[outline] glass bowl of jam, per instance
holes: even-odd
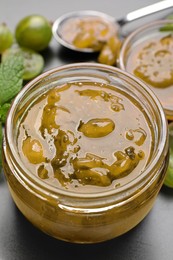
[[[157,98],[150,89],[143,82],[124,71],[110,66],[92,63],[77,63],[59,67],[44,73],[27,84],[16,97],[11,107],[6,124],[3,148],[3,167],[11,195],[16,205],[26,218],[35,226],[44,232],[55,238],[75,243],[96,243],[117,237],[135,227],[148,213],[151,209],[164,180],[168,162],[168,132],[167,121],[161,105]]]
[[[139,28],[130,34],[124,41],[120,52],[119,61],[119,67],[124,70],[140,78],[149,86],[159,99],[163,107],[166,114],[167,119],[173,120],[173,62],[172,64],[173,56],[173,20],[159,20],[147,24]]]

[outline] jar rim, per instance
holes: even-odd
[[[64,195],[69,197],[92,198],[96,198],[108,196],[123,192],[124,190],[126,191],[134,187],[138,183],[142,180],[147,177],[154,167],[159,160],[168,145],[167,138],[168,132],[167,123],[163,109],[161,104],[158,99],[146,84],[139,79],[129,73],[118,68],[112,67],[112,66],[93,63],[88,63],[83,62],[79,63],[75,63],[69,64],[54,68],[50,70],[43,73],[28,83],[22,89],[14,99],[12,104],[6,121],[5,130],[5,134],[6,144],[8,144],[8,151],[13,160],[18,163],[20,169],[24,170],[25,174],[21,177],[30,184],[29,185],[34,187],[39,190],[46,192],[50,195],[50,191],[54,196],[59,195]],[[35,84],[40,82],[46,78],[58,72],[74,68],[77,69],[98,69],[103,70],[107,72],[114,72],[122,75],[130,79],[142,87],[145,92],[149,93],[149,96],[153,99],[157,106],[159,110],[160,114],[160,121],[162,131],[160,133],[160,141],[159,148],[156,153],[152,161],[143,172],[131,181],[121,187],[107,191],[102,191],[95,193],[86,193],[71,191],[52,186],[42,180],[40,180],[35,176],[30,174],[29,170],[27,170],[18,153],[15,149],[14,143],[13,132],[13,115],[15,114],[16,108],[21,101],[26,92],[31,89],[34,88]]]

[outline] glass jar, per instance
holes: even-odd
[[[172,64],[173,52],[173,43],[172,24],[172,20],[160,20],[152,22],[140,27],[129,35],[124,41],[120,52],[119,59],[118,63],[120,68],[144,80],[156,95],[159,99],[163,107],[166,114],[167,119],[173,120],[173,68]],[[167,41],[170,40],[170,43]]]
[[[126,72],[116,68],[104,65],[91,63],[77,63],[56,68],[41,75],[27,84],[16,97],[11,107],[6,124],[3,151],[3,165],[4,171],[12,198],[19,209],[28,220],[35,226],[46,233],[58,239],[76,243],[94,243],[108,240],[121,235],[136,226],[148,213],[151,209],[164,180],[166,170],[168,161],[168,132],[167,123],[164,112],[160,103],[156,97],[148,87],[141,81]],[[87,193],[83,192],[77,192],[53,186],[34,175],[26,166],[22,160],[17,145],[18,129],[22,120],[33,101],[55,86],[70,82],[76,82],[80,82],[84,81],[105,83],[117,88],[127,96],[132,97],[135,102],[139,103],[146,116],[148,124],[153,133],[153,148],[146,166],[144,170],[138,175],[123,185],[118,185],[111,189]]]

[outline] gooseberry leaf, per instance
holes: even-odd
[[[10,103],[6,103],[1,106],[0,104],[0,121],[3,125],[5,123],[8,111],[11,105]]]
[[[173,23],[169,23],[171,24],[166,24],[164,27],[160,28],[160,31],[164,31],[162,32],[167,31],[173,31]]]
[[[173,31],[173,23],[168,23],[170,24],[167,24],[161,28],[160,27],[160,31],[164,31],[162,32],[167,31]],[[167,16],[166,19],[170,20],[173,19],[173,14],[171,14]]]
[[[164,181],[164,184],[169,187],[173,188],[173,123],[170,123],[169,126],[169,163],[168,168],[166,173],[166,177]]]
[[[0,121],[0,167],[2,164],[2,134],[3,136],[2,129],[2,125]]]
[[[15,97],[15,96],[20,90],[22,86],[23,82],[23,73],[24,69],[23,60],[23,56],[21,55],[10,55],[5,61],[0,64],[0,105],[2,105],[10,100]]]
[[[168,168],[166,173],[166,177],[164,181],[164,184],[169,187],[172,188],[173,188],[173,153],[170,153],[169,163]]]

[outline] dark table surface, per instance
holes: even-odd
[[[114,259],[127,260],[173,260],[173,190],[163,187],[160,192],[153,208],[146,218],[139,225],[129,232],[122,236],[99,244],[87,245],[72,244],[54,239],[38,230],[29,223],[18,210],[12,200],[8,190],[7,184],[2,172],[0,175],[0,260],[29,260],[60,259],[64,260],[68,259],[97,260],[110,260]],[[52,21],[61,15],[67,12],[78,10],[90,9],[104,12],[114,17],[120,18],[129,12],[146,5],[152,4],[158,2],[155,0],[145,0],[141,1],[137,0],[70,0],[43,0],[39,1],[33,0],[28,1],[20,0],[0,0],[0,22],[6,22],[9,27],[14,31],[15,26],[20,19],[25,16],[31,14],[42,14]],[[96,55],[84,55],[75,53],[67,50],[58,45],[54,39],[51,40],[50,47],[43,53],[45,60],[45,70],[53,68],[62,64],[85,61],[92,61],[96,59]],[[173,9],[149,17],[128,26],[127,31],[143,23],[163,17],[169,13],[173,12]]]

